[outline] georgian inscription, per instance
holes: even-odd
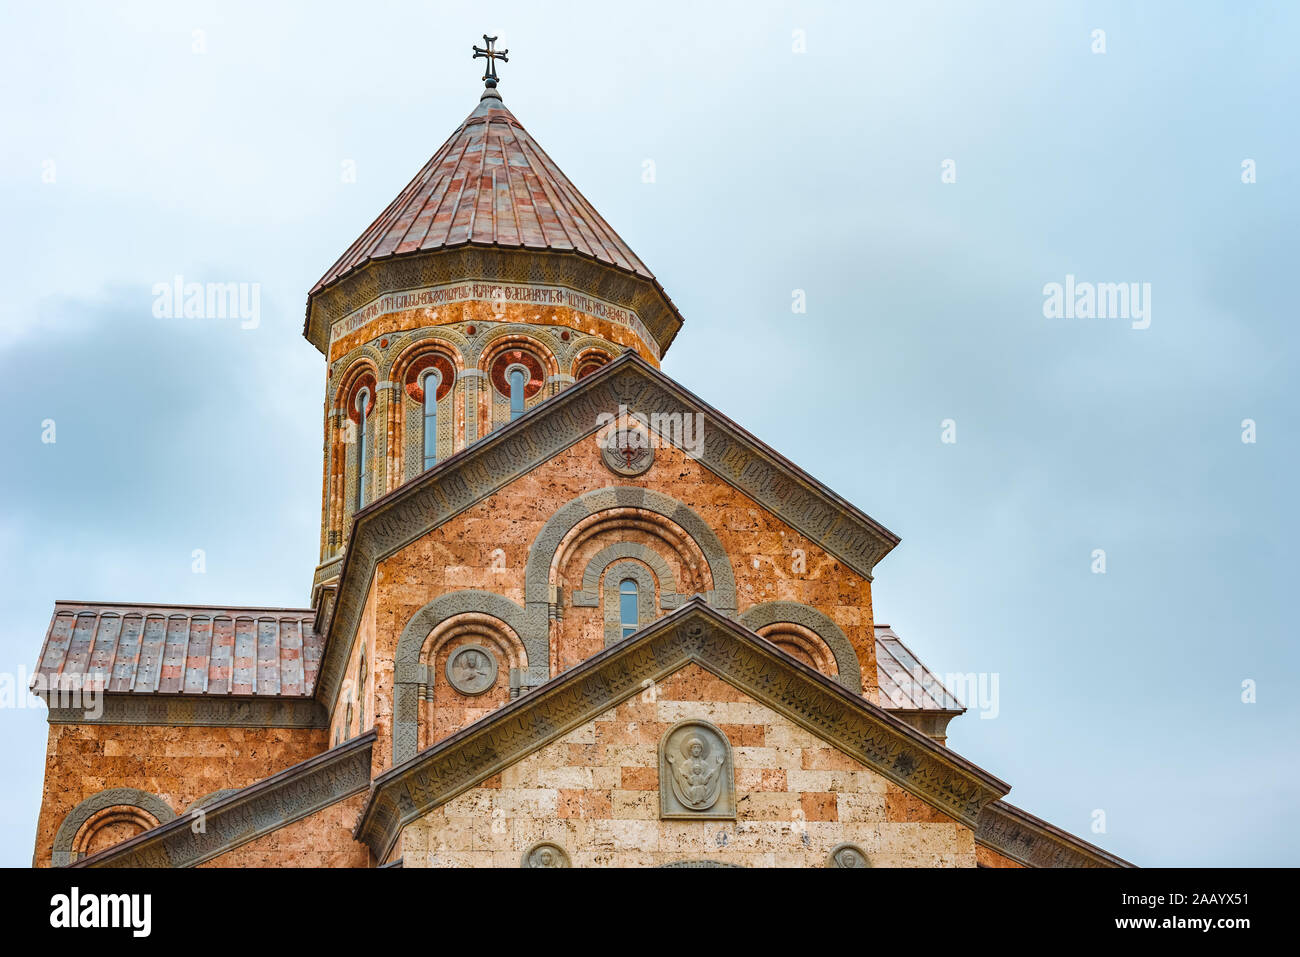
[[[397,312],[415,309],[435,309],[467,302],[486,302],[496,304],[518,304],[567,308],[629,327],[657,357],[661,354],[658,345],[636,311],[560,286],[538,284],[467,281],[444,284],[382,295],[338,320],[331,327],[331,343],[363,329],[381,317]]]

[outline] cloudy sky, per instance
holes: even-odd
[[[658,276],[687,318],[663,368],[903,537],[876,572],[875,609],[936,673],[997,676],[996,706],[955,720],[949,744],[1013,785],[1010,801],[1142,865],[1295,864],[1300,857],[1300,707],[1288,687],[1300,664],[1291,605],[1297,535],[1296,283],[1300,91],[1295,51],[1300,8],[1285,3],[713,4],[491,4],[490,14],[425,3],[54,3],[7,5],[0,15],[0,223],[0,432],[6,452],[0,472],[0,704],[0,864],[30,862],[47,735],[43,707],[11,691],[33,668],[55,599],[305,605],[318,545],[324,359],[300,337],[306,290],[476,105],[480,85],[469,47],[487,30],[511,51],[500,85],[507,105]],[[180,275],[188,281],[259,283],[260,324],[154,317],[152,287]],[[1045,318],[1045,285],[1138,282],[1150,318]],[[206,551],[206,573],[192,572],[193,550]]]

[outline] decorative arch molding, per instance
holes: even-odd
[[[328,398],[328,408],[333,411],[336,419],[346,415],[349,398],[357,382],[369,375],[377,382],[381,381],[381,370],[385,364],[383,357],[378,351],[367,347],[361,347],[334,364],[341,370],[338,375],[331,376]]]
[[[73,862],[74,842],[83,826],[96,814],[113,807],[134,807],[151,816],[161,825],[176,818],[175,812],[162,798],[149,792],[134,788],[121,787],[103,790],[87,798],[75,806],[63,820],[54,838],[51,861],[53,866],[64,866]]]
[[[501,352],[516,349],[535,352],[550,376],[559,372],[559,357],[565,350],[562,343],[548,330],[543,327],[521,323],[506,323],[489,329],[479,335],[475,341],[476,351],[475,362],[480,369],[486,372],[491,363]]]
[[[601,577],[612,564],[623,559],[634,559],[642,563],[650,569],[658,583],[658,597],[659,607],[666,611],[679,607],[687,598],[673,588],[676,577],[664,558],[651,547],[640,543],[622,542],[607,546],[591,558],[583,572],[582,589],[573,593],[571,604],[578,607],[599,607],[599,586]]]
[[[703,598],[723,614],[734,617],[737,607],[735,579],[729,557],[712,528],[689,506],[669,496],[651,489],[626,486],[611,486],[586,493],[559,507],[539,533],[529,551],[525,573],[525,603],[530,616],[546,622],[550,609],[550,572],[553,559],[568,533],[582,521],[605,510],[619,508],[637,508],[669,519],[691,536],[705,558],[714,586]]]
[[[419,330],[425,335],[412,335],[404,336],[395,343],[399,350],[393,357],[386,377],[397,383],[402,382],[412,364],[418,361],[429,353],[438,353],[444,355],[458,372],[466,365],[462,345],[467,343],[463,336],[458,336],[454,339],[442,331],[439,326],[426,330]]]
[[[526,674],[519,676],[521,686],[533,687],[545,683],[549,677],[549,629],[544,608],[539,622],[533,612],[497,594],[480,590],[462,590],[439,596],[420,608],[407,623],[398,642],[394,658],[394,681],[393,764],[397,765],[415,756],[419,750],[419,734],[420,686],[429,682],[428,668],[421,658],[427,639],[438,625],[455,616],[474,613],[496,618],[513,631],[523,645],[527,668]]]
[[[801,626],[817,634],[828,647],[836,662],[839,673],[834,680],[856,694],[862,694],[861,663],[849,639],[834,621],[818,610],[802,603],[790,601],[772,601],[753,606],[738,617],[739,622],[752,631],[758,632],[761,628],[780,623],[788,623]]]
[[[785,650],[827,676],[834,677],[838,676],[838,664],[826,643],[818,634],[809,629],[797,624],[783,622],[766,626],[761,633],[763,637]]]

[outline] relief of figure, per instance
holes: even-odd
[[[469,651],[457,657],[456,663],[459,681],[469,685],[479,685],[487,676],[486,663],[482,656],[476,651]]]
[[[843,843],[832,849],[827,863],[827,867],[848,868],[869,868],[871,865],[864,851],[858,845]]]
[[[712,754],[709,742],[700,734],[691,734],[680,745],[680,754],[670,754],[666,757],[673,770],[672,785],[678,800],[687,807],[698,810],[706,810],[717,802],[722,781],[722,768],[726,756],[719,754]]]
[[[531,846],[524,852],[521,863],[522,868],[570,868],[570,862],[566,851],[560,846],[552,842],[540,842]]]
[[[661,740],[659,759],[659,780],[661,816],[667,818],[704,817],[718,819],[733,819],[736,813],[732,761],[730,746],[722,731],[707,721],[691,719],[679,723],[667,731]]]
[[[494,686],[498,673],[498,664],[495,657],[488,649],[475,645],[468,645],[455,650],[448,659],[446,669],[447,678],[453,687],[462,694],[471,695],[481,694]]]

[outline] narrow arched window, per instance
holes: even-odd
[[[357,447],[356,468],[356,498],[355,507],[358,511],[366,505],[369,477],[367,443],[368,432],[367,413],[370,397],[369,389],[363,388],[357,394],[355,405],[358,415],[356,449]]]
[[[526,370],[519,365],[508,369],[508,381],[510,389],[510,417],[512,421],[524,413],[524,395],[527,378]]]
[[[638,627],[638,585],[634,579],[624,579],[619,586],[619,597],[621,637],[626,638],[636,632]]]
[[[364,652],[360,662],[357,696],[358,700],[358,733],[366,731],[366,698],[367,666]]]
[[[423,376],[422,385],[424,398],[423,405],[423,467],[426,471],[437,462],[438,425],[437,416],[437,393],[442,381],[441,373],[435,369],[430,369]]]

